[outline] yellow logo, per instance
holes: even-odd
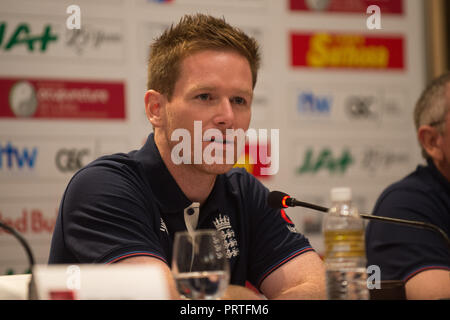
[[[350,35],[332,35],[324,33],[320,33],[312,36],[310,39],[309,49],[307,53],[306,60],[307,65],[314,67],[342,67],[387,68],[389,61],[389,50],[385,46],[379,45],[370,45],[366,44],[366,40],[364,36]]]

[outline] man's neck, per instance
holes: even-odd
[[[171,175],[187,198],[193,202],[199,202],[201,206],[205,202],[212,190],[217,176],[215,175],[204,173],[196,169],[194,165],[190,164],[174,164],[171,158],[171,151],[168,144],[162,136],[164,135],[155,135],[155,143],[163,161]]]

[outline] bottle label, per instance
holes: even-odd
[[[333,230],[324,232],[325,240],[325,258],[332,258],[355,257],[365,257],[365,249],[364,234],[364,230]]]

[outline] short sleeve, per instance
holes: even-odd
[[[376,265],[380,267],[382,280],[408,280],[420,271],[431,269],[450,269],[450,252],[445,240],[438,234],[432,231],[382,222],[370,221],[366,231],[366,246],[368,265]],[[377,202],[374,211],[374,215],[427,222],[439,226],[443,223],[440,219],[443,213],[441,208],[433,198],[425,191],[405,188],[393,188],[383,193]]]
[[[284,210],[278,210],[268,207],[267,203],[268,189],[252,176],[250,176],[248,194],[250,198],[246,203],[250,204],[250,226],[251,232],[250,239],[249,276],[249,280],[255,287],[259,288],[264,279],[277,269],[287,262],[303,253],[313,250],[307,238],[301,234],[297,232],[293,223]]]
[[[151,256],[166,261],[158,235],[155,231],[159,219],[155,216],[149,201],[144,197],[139,175],[129,169],[115,166],[92,166],[81,170],[73,177],[66,190],[61,204],[50,255],[50,261],[60,261],[62,256],[69,255],[79,263],[112,263],[128,257],[140,255]],[[58,245],[55,241],[61,241],[64,243]]]

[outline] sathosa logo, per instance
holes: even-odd
[[[405,66],[404,61],[405,57],[404,52],[404,38],[395,35],[385,36],[371,36],[360,34],[340,34],[321,32],[323,33],[303,33],[295,32],[291,34],[291,65],[297,67],[345,69],[353,68],[364,69],[404,69]]]

